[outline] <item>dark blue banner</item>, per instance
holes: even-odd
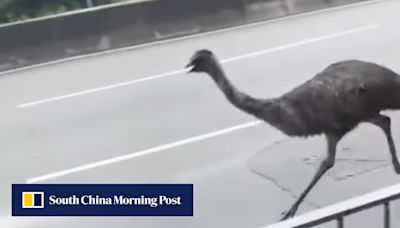
[[[14,184],[12,187],[12,215],[15,216],[193,216],[193,184]]]

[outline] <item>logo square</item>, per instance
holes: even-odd
[[[32,208],[37,209],[44,208],[44,192],[22,192],[22,208]]]

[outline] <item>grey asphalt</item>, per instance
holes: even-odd
[[[40,181],[36,183],[193,183],[195,190],[194,218],[147,218],[139,217],[91,218],[14,218],[10,216],[10,191],[12,183],[23,183],[34,178],[164,145],[249,122],[255,120],[231,106],[208,76],[179,73],[162,78],[21,108],[21,104],[148,77],[181,69],[196,49],[207,48],[213,50],[221,60],[241,55],[241,59],[223,65],[229,77],[242,90],[259,97],[276,96],[307,80],[333,62],[346,59],[358,59],[377,62],[400,73],[400,0],[387,0],[289,18],[236,29],[100,55],[7,74],[0,77],[1,114],[0,127],[2,159],[0,163],[0,227],[52,228],[57,227],[259,227],[275,222],[310,180],[325,152],[324,138],[320,137],[301,139],[287,138],[267,124],[262,124],[161,151]],[[400,177],[395,175],[390,165],[388,148],[383,134],[373,126],[361,125],[340,144],[336,165],[315,188],[300,209],[299,214],[397,183]],[[381,209],[377,208],[348,218],[346,222],[354,227],[376,227],[382,220]],[[400,113],[388,112],[393,119],[393,134],[400,149]],[[400,206],[394,205],[393,223],[400,224]],[[276,50],[257,55],[253,53],[262,50]]]

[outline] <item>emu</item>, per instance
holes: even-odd
[[[210,50],[198,50],[192,57],[186,68],[190,69],[187,73],[196,72],[203,72],[209,75],[232,104],[243,111],[256,117],[268,123],[288,136],[305,137],[323,134],[327,141],[327,156],[321,163],[314,177],[288,211],[284,212],[282,220],[294,216],[298,208],[307,195],[321,178],[334,164],[337,145],[344,135],[354,129],[359,123],[366,122],[375,125],[383,131],[387,139],[394,171],[400,175],[400,165],[397,158],[396,151],[391,132],[391,118],[379,112],[383,110],[400,109],[400,79],[399,75],[387,68],[373,63],[355,60],[337,62],[331,65],[306,82],[279,97],[266,99],[257,99],[238,90],[227,78],[217,59]]]

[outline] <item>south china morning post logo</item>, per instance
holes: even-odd
[[[49,198],[49,206],[75,206],[79,205],[86,206],[104,206],[108,205],[131,206],[148,206],[153,208],[158,207],[164,205],[168,206],[169,205],[173,206],[176,205],[182,205],[182,196],[171,197],[164,195],[160,195],[157,197],[148,197],[143,195],[139,196],[132,196],[115,195],[112,197],[103,197],[99,195],[86,195],[80,196],[74,195],[66,197],[59,197],[55,195],[51,195]]]
[[[17,184],[12,186],[12,215],[15,216],[193,216],[193,184],[85,184],[39,184],[19,185]]]
[[[40,209],[44,208],[44,192],[22,192],[22,208],[25,209]]]

